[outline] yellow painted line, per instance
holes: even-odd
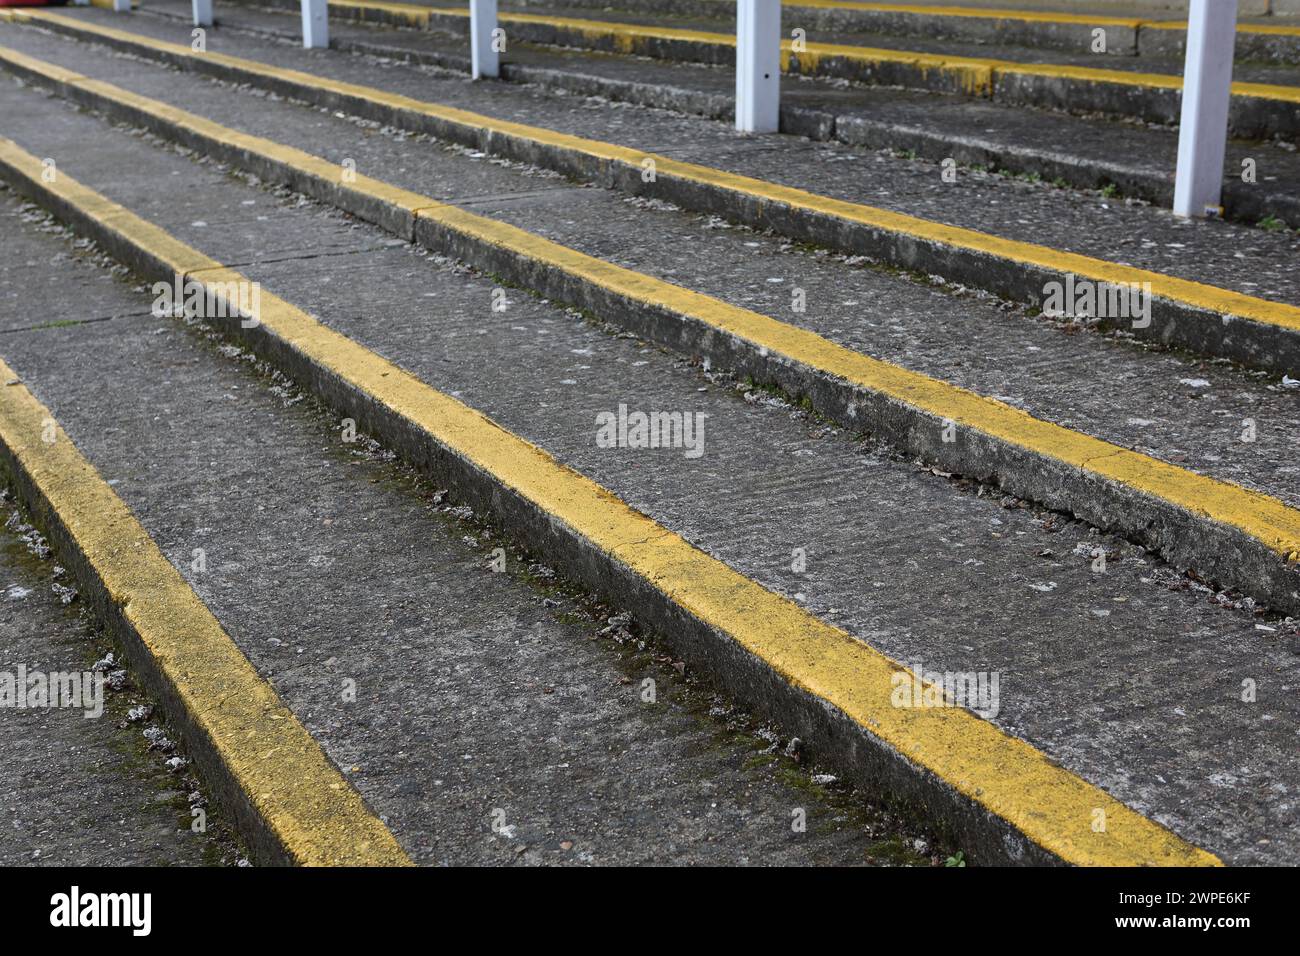
[[[480,243],[509,250],[592,285],[654,308],[667,308],[746,341],[756,347],[829,374],[940,419],[946,419],[1009,444],[1170,503],[1198,517],[1231,526],[1251,535],[1287,562],[1300,557],[1300,512],[1271,496],[1214,479],[1037,418],[1004,403],[841,346],[810,331],[613,264],[520,229],[359,174],[347,188],[380,199]],[[335,184],[339,166],[293,147],[231,129],[191,113],[98,80],[91,80],[0,46],[0,59],[64,84],[69,82],[211,140],[257,154]]]
[[[808,41],[797,56],[800,73],[815,73],[821,63],[835,58],[875,66],[886,64],[912,66],[923,74],[933,71],[953,77],[966,94],[989,95],[998,76],[1035,76],[1156,89],[1182,89],[1182,76],[1054,64],[1029,64],[1012,61]],[[589,40],[613,40],[616,52],[633,53],[638,42],[649,40],[669,40],[735,47],[735,35],[696,30],[532,14],[500,13],[500,22],[545,25],[578,33]],[[1289,102],[1300,102],[1300,87],[1266,84],[1233,82],[1234,95]],[[789,71],[793,57],[791,39],[782,40],[782,70]],[[468,10],[457,8],[428,8],[433,15],[468,17]],[[352,0],[350,7],[366,6],[362,0]]]
[[[1004,71],[1019,75],[1040,76],[1082,82],[1102,82],[1140,87],[1173,90],[1182,90],[1182,76],[1119,70],[1107,70],[1088,67],[1054,64],[1017,64],[1013,71]],[[1293,90],[1288,87],[1275,87],[1279,92],[1279,98],[1285,98],[1285,94]],[[1233,83],[1234,92],[1240,92],[1236,88],[1242,84]],[[1296,88],[1295,92],[1300,92],[1300,88]]]
[[[261,295],[260,326],[320,368],[389,409],[505,488],[527,500],[701,621],[718,630],[763,661],[790,684],[832,704],[862,728],[1067,862],[1091,865],[1217,865],[1219,861],[1052,762],[1039,751],[960,707],[906,708],[892,705],[894,675],[910,672],[877,651],[712,558],[601,487],[476,410],[439,391],[264,289]],[[0,137],[0,160],[62,203],[86,210],[128,243],[187,268],[183,278],[195,278],[219,297],[227,283],[250,280],[178,243],[164,231],[61,173],[53,184],[42,182],[42,161]],[[29,423],[17,437],[21,447],[38,456],[39,428]],[[1096,809],[1105,811],[1106,832],[1093,832]],[[454,217],[477,218],[445,206],[437,209]],[[91,528],[109,526],[91,509]],[[106,546],[122,550],[125,541],[116,534]],[[59,472],[38,461],[52,482]]]
[[[954,6],[930,6],[926,5],[853,2],[844,0],[788,0],[786,7],[795,8],[859,10],[865,12],[893,13],[926,16],[1071,24],[1098,26],[1118,26],[1136,28],[1145,22],[1137,18],[1008,9]]]
[[[187,716],[212,746],[238,786],[295,862],[306,865],[411,865],[390,832],[324,755],[317,743],[246,658],[117,495],[54,422],[53,416],[19,380],[15,372],[0,358],[0,444],[48,504],[181,701]],[[68,179],[59,192],[89,215],[129,234],[133,228],[120,209]],[[29,165],[33,158],[0,138],[0,161]],[[171,257],[179,245],[169,239],[154,250]],[[184,249],[178,264],[200,261],[196,252]]]
[[[1160,88],[1177,91],[1182,90],[1182,76],[1124,71],[1101,70],[1085,67],[1051,64],[1024,64],[1017,66],[1014,71],[994,70],[1022,76],[1038,76],[1082,82],[1098,82],[1147,88]],[[1290,103],[1300,103],[1300,86],[1288,86],[1239,81],[1233,81],[1231,87],[1233,95]]]
[[[1249,33],[1300,38],[1300,26],[1290,26],[1250,23],[1246,24],[1238,24],[1237,33]]]
[[[52,21],[71,31],[112,39],[186,59],[204,58],[254,75],[322,89],[393,108],[406,110],[477,130],[580,153],[608,162],[624,164],[640,169],[645,159],[653,159],[657,173],[740,193],[762,204],[776,204],[915,239],[1102,282],[1133,284],[1150,283],[1154,296],[1225,316],[1232,316],[1292,331],[1300,331],[1300,307],[1129,266],[855,203],[634,149],[419,100],[399,94],[219,53],[196,54],[190,47],[89,23],[47,11],[29,11],[26,19]]]
[[[1249,82],[1236,81],[1232,82],[1232,92],[1237,95],[1295,103],[1300,103],[1300,87],[1289,87]]]
[[[1300,26],[1280,25],[1252,23],[1237,23],[1237,33],[1247,33],[1293,37],[1300,37]],[[1165,21],[1143,21],[1142,29],[1174,30],[1185,31],[1187,26],[1186,21]]]

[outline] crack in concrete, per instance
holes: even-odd
[[[110,321],[117,319],[145,317],[153,315],[152,310],[114,314],[83,319],[75,319],[56,321],[9,329],[0,329],[0,335],[10,335],[18,333],[80,326]]]

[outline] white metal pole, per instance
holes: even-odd
[[[327,0],[301,0],[303,39],[303,48],[325,48],[329,46],[328,22],[328,5]]]
[[[497,0],[470,0],[472,78],[477,79],[485,77],[494,78],[499,77],[499,53],[494,46],[495,35],[498,28],[498,7]]]
[[[113,0],[113,10],[116,12],[130,12],[131,8],[131,0]]]
[[[193,18],[195,27],[209,27],[213,25],[213,0],[192,0]]]
[[[736,129],[743,132],[776,132],[779,127],[781,13],[781,0],[737,0]]]
[[[1220,211],[1234,53],[1237,0],[1191,0],[1189,16],[1174,204],[1174,214],[1186,217],[1202,217]]]

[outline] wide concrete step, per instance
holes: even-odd
[[[905,276],[857,267],[776,240],[716,229],[714,222],[601,191],[583,190],[516,169],[484,164],[458,150],[430,149],[417,164],[404,137],[375,137],[353,122],[242,93],[216,97],[211,82],[148,64],[127,65],[103,56],[99,66],[136,89],[268,138],[249,150],[227,126],[204,132],[157,101],[134,100],[124,89],[57,75],[58,65],[90,67],[82,49],[66,40],[23,32],[22,39],[56,61],[10,59],[12,66],[68,95],[269,178],[313,193],[440,253],[449,252],[538,292],[590,310],[666,347],[779,387],[843,426],[874,434],[946,471],[974,476],[1140,541],[1180,566],[1287,613],[1296,607],[1294,569],[1297,488],[1286,448],[1295,423],[1290,385],[1255,374],[1136,347],[1122,339],[1073,334],[1077,325],[1031,320],[953,288],[942,294]],[[334,180],[344,170],[363,172],[374,184],[340,191]],[[283,158],[280,143],[306,152],[328,143],[324,160]],[[432,211],[447,199],[476,214],[469,220]],[[1094,391],[1081,396],[1076,375],[1086,367]],[[417,227],[412,209],[431,209]]]
[[[1290,370],[1298,363],[1290,342],[1291,313],[1293,237],[1277,229],[1271,238],[1256,232],[1223,232],[1099,196],[1083,202],[1059,191],[975,175],[967,178],[873,153],[835,150],[775,139],[746,137],[640,110],[608,123],[594,104],[577,104],[495,84],[446,83],[439,86],[439,102],[430,101],[427,72],[387,63],[378,68],[363,58],[335,58],[236,33],[219,34],[212,42],[259,58],[197,54],[188,46],[161,39],[181,33],[151,19],[135,19],[130,31],[115,29],[89,11],[88,16],[22,15],[56,31],[204,74],[256,86],[416,132],[428,132],[506,158],[541,164],[570,176],[673,202],[831,248],[956,281],[1036,306],[1045,304],[1047,284],[1066,282],[1076,273],[1093,281],[1151,283],[1154,320],[1124,325],[1141,337],[1273,369]],[[301,70],[287,71],[273,64],[286,57]],[[1246,257],[1253,262],[1249,275],[1236,266]],[[1038,243],[1020,242],[1028,226]],[[953,203],[955,192],[975,201]]]
[[[782,90],[781,129],[790,134],[893,151],[939,164],[948,163],[980,173],[986,170],[1170,206],[1177,149],[1177,130],[1156,125],[1139,125],[1098,115],[1081,116],[996,102],[885,87],[845,86],[831,81],[802,77]],[[735,82],[730,68],[686,68],[664,61],[525,44],[510,48],[501,69],[505,80],[729,121],[734,118]],[[1229,143],[1223,191],[1225,216],[1272,229],[1285,229],[1300,224],[1300,160],[1290,145],[1238,139]],[[331,41],[335,48],[463,71],[470,69],[465,39],[422,30],[392,29],[376,22],[343,19],[334,24]],[[221,16],[222,29],[255,32],[295,41],[301,27],[289,11],[235,6]],[[142,11],[181,20],[189,18],[188,8],[161,0]]]
[[[232,865],[244,857],[233,830],[212,812],[209,797],[175,732],[165,724],[158,703],[141,684],[118,648],[85,617],[74,579],[6,486],[0,494],[0,588],[0,756],[7,769],[0,781],[0,802],[7,818],[0,830],[0,864],[7,866],[167,866]],[[47,235],[44,243],[32,244],[33,221],[21,222],[14,202],[5,192],[6,289],[26,280],[28,294],[33,291],[32,277],[41,270],[61,273],[69,300],[105,285],[102,269],[81,284],[65,267],[71,259],[64,242]],[[21,333],[38,339],[51,325],[45,321]],[[49,319],[48,314],[36,315],[37,297],[27,298],[29,318]],[[108,318],[87,309],[83,297],[79,304],[87,321]],[[6,332],[19,314],[6,309]]]
[[[614,613],[511,548],[494,572],[494,549],[505,546],[481,521],[364,435],[352,441],[305,391],[204,330],[151,312],[154,295],[6,191],[0,197],[7,255],[0,277],[4,322],[2,357],[139,519],[167,558],[415,863],[428,864],[927,864],[953,851],[926,836],[923,820],[890,815],[844,784],[812,781],[819,768],[711,688],[634,622],[610,627]],[[140,736],[145,723],[112,730],[136,695],[114,695],[103,721],[83,721],[79,713],[3,712],[28,739],[5,734],[0,743],[13,762],[14,827],[6,826],[0,850],[8,863],[199,863],[204,839],[179,829],[180,780],[162,762],[172,754],[119,757],[101,737]],[[418,256],[307,208],[294,237],[272,194],[229,182],[210,198],[209,229],[256,229],[263,261],[308,268],[317,256],[351,267],[381,259],[417,274],[430,267]],[[54,666],[53,654],[87,655],[87,642],[69,640],[54,595],[23,566],[10,578],[5,645],[31,665]],[[88,120],[101,161],[141,160],[183,194],[183,161],[121,134],[107,138]],[[231,805],[205,805],[212,833],[235,826]],[[25,631],[14,647],[25,614],[56,624]],[[143,763],[135,792],[115,779]],[[45,327],[22,327],[38,306]],[[225,742],[225,756],[241,759],[237,740]],[[310,798],[312,781],[286,780]],[[791,827],[798,810],[807,830]]]
[[[891,86],[1085,114],[1100,113],[1152,123],[1173,124],[1179,120],[1182,64],[1178,58],[1107,57],[1082,50],[1077,54],[869,34],[810,31],[797,50],[783,40],[782,71],[792,77],[818,77],[856,84]],[[704,65],[731,67],[735,60],[735,34],[709,22],[610,12],[597,19],[518,13],[501,13],[500,22],[509,42],[546,45]],[[1258,138],[1280,137],[1293,141],[1300,130],[1300,90],[1294,66],[1247,63],[1235,68],[1229,126],[1234,135]],[[462,36],[469,35],[466,9],[380,3],[351,2],[332,6],[331,15]]]
[[[507,287],[510,282],[434,255],[427,234],[414,248],[334,210],[233,179],[209,159],[215,140],[188,158],[29,90],[6,89],[3,134],[18,144],[7,165],[22,187],[110,247],[151,281],[183,270],[220,279],[219,262],[260,283],[266,321],[247,330],[231,320],[219,325],[452,489],[452,501],[474,504],[564,574],[656,624],[682,657],[752,707],[765,708],[845,774],[901,796],[956,833],[975,858],[1035,860],[1198,859],[1187,841],[1231,861],[1290,860],[1286,808],[1258,778],[1287,779],[1293,624],[1180,575],[1138,547],[851,437],[755,389],[656,349],[646,336],[589,321],[635,317],[597,303],[588,317]],[[522,171],[407,138],[384,176],[409,172],[473,209],[586,227],[611,256],[632,245],[619,205],[641,216],[638,243],[672,242],[658,253],[683,281],[701,281],[691,261],[708,254],[688,236],[710,223],[534,177],[527,191],[506,185]],[[1003,672],[1016,689],[954,736],[916,737],[927,711],[857,708],[891,695],[868,675],[891,673],[874,655],[916,662],[921,671]],[[377,145],[359,158],[352,186],[368,190],[397,137],[318,111],[208,87],[206,103],[273,126],[284,139],[313,126],[316,144]],[[702,445],[652,450],[596,440],[602,420],[625,410],[703,415]],[[509,485],[513,459],[478,447],[513,435],[531,442],[540,468],[567,465],[606,490],[575,483],[591,510],[568,510],[572,472],[559,469],[529,496]],[[823,658],[787,650],[819,637],[860,663],[819,677],[810,702],[765,669],[779,648],[789,675]],[[614,566],[593,543],[605,509],[636,508],[639,531]],[[714,267],[734,270],[733,285],[766,290],[745,262],[783,255],[758,236],[743,236]],[[446,430],[405,392],[462,420],[458,402],[491,416],[494,426]],[[875,731],[846,733],[821,723],[836,713],[873,716]],[[39,370],[58,367],[61,351],[47,349],[23,371],[41,393]],[[114,60],[115,79],[128,84],[157,67]],[[448,228],[473,221],[436,205],[421,207]],[[1007,739],[1029,744],[1044,759],[1003,757]],[[951,774],[960,765],[982,781],[973,800]],[[293,466],[268,469],[302,489],[317,486]],[[72,419],[102,411],[102,402],[53,408]],[[193,78],[159,73],[182,100]],[[473,261],[478,252],[464,237],[447,249]],[[237,432],[240,442],[259,442],[261,420]],[[391,540],[415,545],[409,516]],[[1243,700],[1243,674],[1268,694]],[[50,157],[59,175],[46,184],[38,157]],[[114,211],[81,190],[84,185],[126,208]],[[132,215],[154,222],[188,250],[141,225]],[[323,599],[318,620],[341,612],[337,600]],[[600,209],[604,225],[577,219],[588,206]],[[338,545],[311,549],[328,568]],[[850,282],[856,270],[835,263],[835,282]],[[1153,819],[1170,829],[1181,845],[1147,828]],[[801,624],[771,634],[773,616]],[[245,605],[232,590],[203,595]],[[358,615],[391,635],[396,623]],[[412,665],[386,642],[395,667]],[[249,509],[259,525],[278,516]],[[1024,759],[1036,769],[1007,775]]]

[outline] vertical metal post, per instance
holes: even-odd
[[[1191,0],[1189,16],[1174,204],[1174,213],[1187,218],[1218,214],[1220,209],[1234,53],[1237,0]]]
[[[192,0],[193,20],[195,27],[211,27],[213,24],[213,0]]]
[[[472,79],[479,79],[484,77],[495,78],[499,76],[499,53],[494,47],[494,35],[498,29],[497,0],[470,0]]]
[[[301,0],[301,6],[303,37],[303,48],[327,48],[329,44],[328,23],[328,5],[327,0]]]
[[[780,80],[781,0],[738,0],[737,14],[736,103],[736,129],[743,132],[775,132],[779,129]]]

